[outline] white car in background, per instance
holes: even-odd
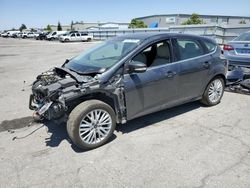
[[[17,38],[22,38],[23,32],[19,32],[18,34],[17,32]]]
[[[53,31],[47,35],[46,38],[46,39],[51,41],[59,39],[59,35],[60,36],[68,32],[66,31]]]
[[[9,31],[2,33],[1,36],[4,37],[11,37],[15,34],[19,32],[20,31]]]
[[[93,40],[93,36],[91,35],[86,34],[88,33],[70,33],[72,34],[64,35],[60,36],[59,40],[61,41],[59,42],[74,42],[78,41],[79,43],[79,41],[84,42],[86,41],[89,42]]]
[[[3,32],[1,35],[1,37],[8,37],[8,36],[7,32]]]

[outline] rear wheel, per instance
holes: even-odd
[[[220,77],[216,77],[209,83],[203,95],[201,102],[209,106],[213,106],[218,104],[219,103],[220,103],[222,97],[224,92],[225,84],[224,79]]]
[[[88,37],[87,42],[91,42],[91,38],[89,38]]]
[[[82,103],[75,107],[71,113],[68,120],[67,125],[67,131],[70,137],[74,144],[80,148],[85,149],[92,149],[100,146],[106,143],[113,133],[116,126],[116,117],[113,109],[107,104],[101,101],[97,100],[90,100]]]
[[[67,42],[69,42],[69,39],[65,39],[64,41]]]

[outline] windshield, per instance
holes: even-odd
[[[130,52],[138,46],[140,42],[140,39],[130,39],[120,38],[117,38],[103,42],[95,47],[89,50],[88,50],[72,59],[65,65],[65,67],[77,72],[82,73],[86,73],[103,72],[100,70],[106,70],[111,67],[117,63]]]
[[[236,41],[250,41],[250,32],[246,33],[244,33],[239,36],[233,40]]]

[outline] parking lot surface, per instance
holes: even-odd
[[[82,151],[74,147],[67,136],[65,124],[61,122],[46,122],[42,124],[32,122],[32,113],[28,108],[28,100],[30,92],[30,87],[37,74],[55,66],[59,66],[68,58],[75,56],[96,43],[64,43],[29,40],[0,38],[0,153],[0,187],[169,187],[250,187],[250,96],[226,92],[220,104],[213,107],[206,107],[197,102],[190,103],[140,118],[123,125],[118,125],[114,135],[109,143],[99,148],[89,151]]]

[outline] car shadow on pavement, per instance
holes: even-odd
[[[52,147],[56,147],[64,140],[68,140],[66,141],[71,142],[68,136],[66,129],[66,123],[64,122],[58,122],[55,120],[51,121],[44,121],[44,124],[47,128],[48,133],[52,134],[49,137],[45,139],[46,146]]]
[[[123,133],[128,133],[141,128],[144,128],[153,124],[161,121],[166,120],[184,113],[204,106],[201,103],[197,102],[192,102],[183,105],[165,110],[148,115],[132,120],[125,124],[121,124],[116,126],[116,131]],[[59,146],[62,141],[66,140],[70,143],[73,150],[78,153],[85,152],[87,151],[85,151],[76,147],[71,141],[67,133],[66,128],[66,122],[62,122],[56,120],[52,121],[45,121],[44,124],[47,128],[49,134],[50,132],[51,136],[45,139],[46,145],[47,146],[51,147],[55,147]],[[116,135],[114,133],[113,135],[109,140],[107,144],[111,142],[115,139],[116,139]]]
[[[161,111],[144,116],[130,121],[128,123],[119,125],[117,126],[116,130],[123,133],[128,133],[138,129],[146,127],[161,121],[166,120],[171,118],[182,114],[195,109],[202,107],[204,107],[204,105],[197,101],[196,102],[192,102],[188,103],[175,107]]]
[[[66,140],[70,143],[72,148],[75,152],[80,153],[88,151],[89,150],[84,150],[77,147],[73,144],[68,135],[66,128],[66,122],[54,120],[52,121],[44,121],[44,124],[47,128],[48,133],[52,134],[47,138],[45,140],[46,146],[53,147],[58,147],[62,141]],[[113,134],[109,140],[106,144],[113,141],[116,137],[117,136]]]

